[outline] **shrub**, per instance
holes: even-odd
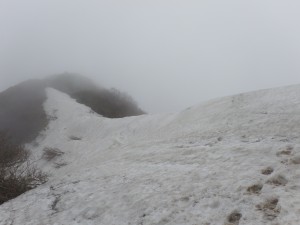
[[[29,160],[29,152],[23,146],[12,143],[8,135],[4,133],[0,133],[0,204],[1,204],[20,195],[25,192],[36,187],[38,185],[43,183],[47,181],[47,176],[35,167]]]

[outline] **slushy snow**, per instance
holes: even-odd
[[[33,159],[37,161],[38,167],[49,174],[48,182],[0,206],[0,225],[7,225],[125,225],[169,225],[173,224],[210,225],[243,225],[247,224],[260,225],[264,224],[299,225],[300,217],[300,86],[286,87],[260,91],[217,99],[187,109],[180,113],[138,116],[119,119],[109,119],[100,116],[87,107],[78,103],[65,94],[52,89],[47,89],[48,98],[44,105],[45,110],[51,119],[47,130],[43,131],[34,143],[26,146],[32,150]],[[64,153],[48,162],[43,156],[43,149],[48,148],[59,148]]]

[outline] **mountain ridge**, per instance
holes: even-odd
[[[0,131],[8,132],[16,143],[24,144],[33,141],[42,130],[45,129],[48,123],[49,119],[43,109],[43,103],[46,99],[45,88],[50,87],[55,88],[71,96],[79,102],[88,106],[95,112],[105,117],[116,118],[144,114],[135,101],[130,96],[115,89],[110,90],[96,85],[90,80],[79,75],[69,74],[63,74],[61,75],[51,76],[44,79],[34,79],[23,82],[0,93]]]
[[[211,100],[181,112],[138,116],[118,119],[105,118],[93,113],[89,108],[76,102],[67,95],[52,89],[47,89],[47,99],[44,105],[46,113],[54,118],[49,124],[48,129],[42,132],[34,144],[27,146],[32,150],[34,158],[38,160],[38,166],[51,175],[47,183],[11,201],[0,206],[0,224],[8,224],[12,221],[17,225],[60,224],[208,224],[237,225],[254,224],[258,225],[267,224],[298,224],[299,218],[297,206],[299,197],[300,149],[299,123],[300,119],[300,87],[294,86],[283,88],[266,90]],[[44,148],[59,148],[64,154],[49,162],[42,158]],[[20,210],[26,206],[26,212]]]

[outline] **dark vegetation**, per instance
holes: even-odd
[[[94,111],[99,114],[109,118],[120,118],[129,116],[138,115],[144,114],[144,112],[138,108],[137,108],[136,104],[131,97],[115,89],[107,90],[92,91],[94,92],[88,91],[83,91],[72,94],[71,97],[75,98],[79,103],[87,105]]]
[[[24,193],[25,192],[34,188],[38,185],[43,183],[47,181],[47,176],[40,171],[30,162],[29,157],[29,152],[22,145],[14,144],[6,133],[0,133],[0,205],[7,201],[16,197]]]
[[[144,114],[144,112],[139,108],[134,100],[128,94],[120,92],[116,89],[110,89],[100,88],[96,86],[89,80],[80,76],[72,74],[62,74],[64,75],[55,76],[48,78],[47,82],[49,86],[66,93],[76,100],[80,103],[88,106],[94,111],[99,114],[105,117],[112,118],[120,118],[130,116],[134,116]]]
[[[51,87],[56,89],[69,95],[80,103],[89,107],[95,112],[105,117],[112,118],[119,118],[144,114],[144,113],[129,95],[120,92],[115,89],[109,89],[101,88],[93,84],[93,82],[86,78],[77,75],[65,73],[67,74],[52,76],[42,80],[30,80],[10,88],[0,94],[0,131],[7,131],[12,137],[12,139],[15,143],[20,144],[28,143],[34,140],[42,130],[46,128],[50,119],[47,116],[43,108],[43,104],[47,98],[45,90],[46,87]]]

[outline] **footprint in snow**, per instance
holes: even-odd
[[[275,186],[285,186],[288,182],[288,181],[285,177],[284,175],[278,174],[279,175],[275,175],[268,180],[267,183]]]
[[[275,197],[267,199],[265,201],[257,205],[256,206],[256,207],[258,210],[263,212],[264,214],[265,219],[269,220],[273,220],[277,217],[280,212],[280,206],[278,205],[279,199]]]
[[[261,170],[261,174],[265,175],[269,175],[273,173],[274,171],[275,170],[271,167],[267,167]]]
[[[276,153],[276,156],[279,157],[283,158],[280,162],[283,164],[288,165],[290,161],[290,159],[289,158],[285,158],[291,156],[293,153],[293,146],[289,146],[291,145],[288,146],[284,149]]]
[[[284,150],[277,152],[276,156],[277,155],[278,157],[291,156],[287,158],[285,158],[280,162],[287,165],[288,164],[296,164],[296,165],[300,164],[300,154],[293,154],[293,147],[291,146],[287,146]]]
[[[252,194],[260,194],[263,187],[263,184],[258,183],[260,184],[255,184],[251,186],[250,185],[247,189],[247,193]]]
[[[230,215],[228,215],[226,222],[225,221],[224,225],[238,225],[240,220],[242,216],[242,214],[238,211],[237,210],[233,211]]]
[[[300,156],[298,153],[297,155],[293,157],[290,159],[291,163],[296,164],[300,164]]]
[[[276,153],[277,156],[280,157],[284,156],[288,156],[292,154],[293,147],[291,146],[287,146],[286,148]]]

